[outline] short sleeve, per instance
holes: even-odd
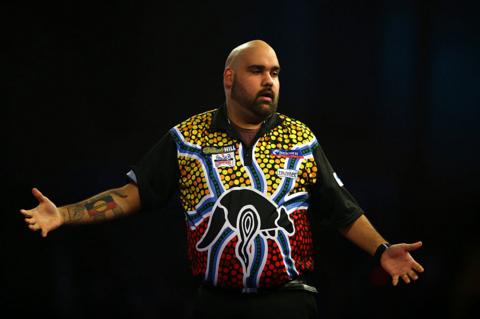
[[[313,186],[311,190],[312,198],[311,198],[313,206],[317,208],[321,220],[326,222],[336,228],[343,228],[350,224],[363,214],[363,212],[359,205],[352,195],[350,194],[334,171],[320,145],[317,144],[313,150],[314,159],[317,166],[317,181]]]
[[[179,172],[176,154],[176,146],[170,134],[166,133],[142,159],[138,164],[133,166],[131,170],[127,173],[127,178],[138,186],[142,210],[155,210],[167,204],[170,199],[178,188],[178,182]]]

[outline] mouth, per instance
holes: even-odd
[[[259,93],[257,99],[261,100],[262,101],[272,102],[274,98],[274,93],[271,91],[263,91]]]

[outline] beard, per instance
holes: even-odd
[[[231,90],[231,98],[237,102],[242,107],[248,111],[254,116],[255,120],[263,121],[270,117],[274,113],[276,112],[278,104],[278,94],[275,94],[272,90],[268,89],[260,90],[254,97],[250,96],[245,89],[234,77]],[[260,97],[266,95],[266,94],[271,97],[271,101],[263,101],[257,99]]]

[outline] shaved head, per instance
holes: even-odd
[[[248,51],[257,48],[262,48],[270,50],[276,55],[274,50],[273,49],[269,44],[262,40],[253,40],[248,42],[247,42],[240,45],[236,47],[231,51],[226,60],[225,64],[225,68],[230,68],[235,69],[237,62],[241,59],[242,55],[246,53]]]
[[[226,59],[224,73],[224,86],[228,113],[231,120],[238,125],[242,127],[257,126],[266,119],[276,112],[278,102],[280,82],[278,77],[280,69],[279,63],[275,52],[271,46],[264,41],[260,40],[252,40],[236,47],[232,50]]]

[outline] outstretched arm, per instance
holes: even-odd
[[[386,272],[392,277],[392,285],[397,286],[400,277],[406,283],[410,283],[410,280],[418,280],[418,274],[424,271],[423,267],[413,259],[409,252],[417,249],[422,246],[422,242],[418,242],[411,244],[402,243],[392,245],[382,253],[380,260],[381,265]],[[364,214],[345,228],[340,230],[343,235],[364,250],[373,256],[377,248],[383,243],[387,242],[375,229]]]
[[[41,230],[42,236],[46,237],[48,233],[64,224],[72,224],[89,223],[101,220],[110,219],[134,213],[140,209],[140,199],[137,185],[130,183],[122,187],[108,190],[85,200],[74,204],[58,207],[49,199],[41,193],[38,189],[34,188],[32,193],[39,203],[37,207],[29,210],[21,209],[20,211],[25,217],[25,221],[30,229],[33,231]]]

